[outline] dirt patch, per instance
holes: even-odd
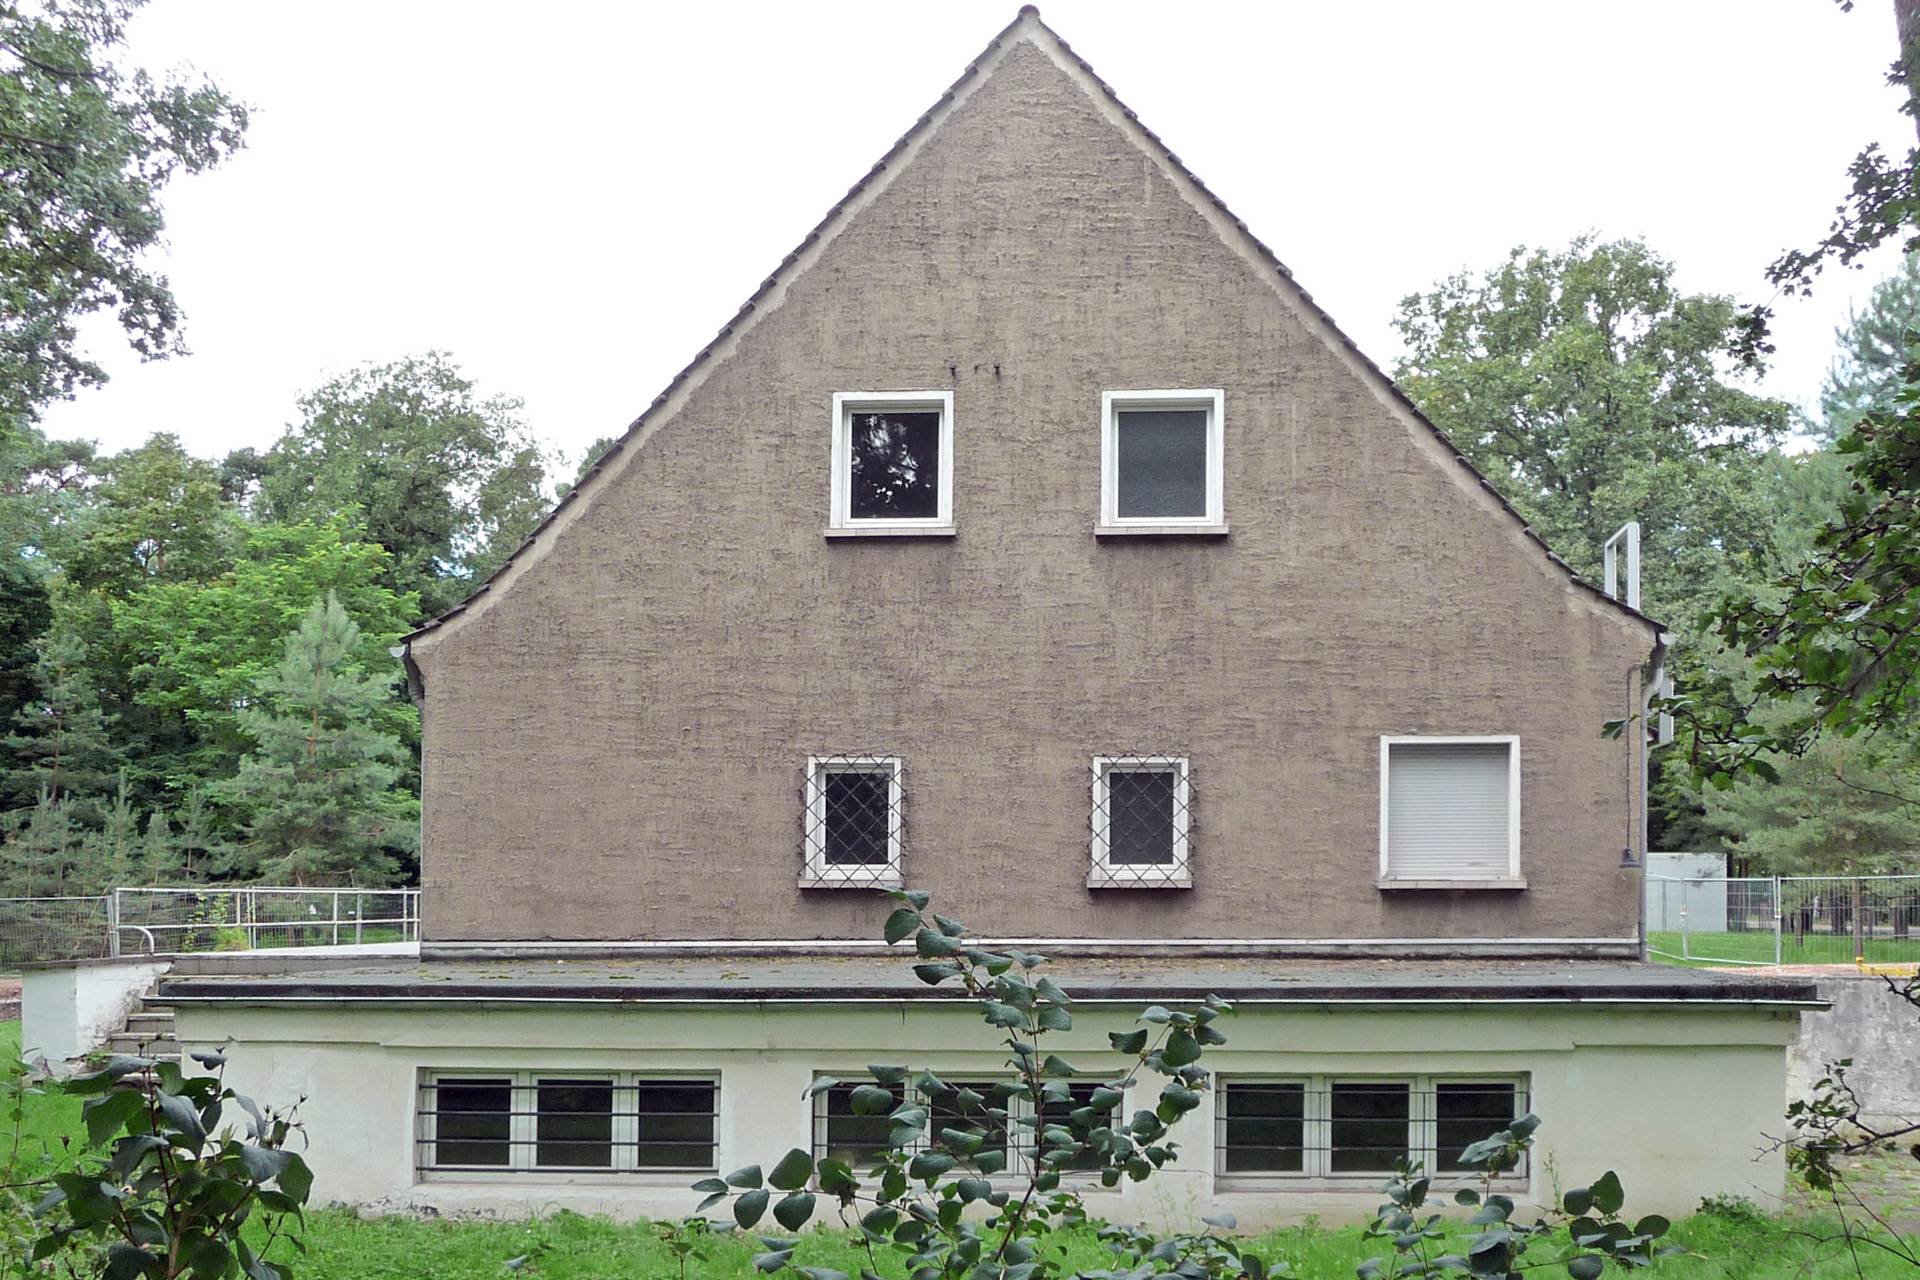
[[[0,977],[0,1023],[21,1018],[21,999],[22,983],[20,979]]]

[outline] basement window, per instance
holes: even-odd
[[[1381,737],[1379,888],[1409,888],[1525,888],[1520,869],[1520,757],[1518,737],[1505,735],[1469,737]]]
[[[942,536],[952,534],[953,398],[950,391],[882,393],[840,393],[834,394],[829,536],[892,535]]]
[[[1013,1081],[945,1080],[948,1090],[928,1097],[914,1090],[913,1101],[927,1105],[931,1115],[920,1140],[907,1149],[911,1152],[936,1149],[951,1153],[968,1169],[978,1170],[977,1157],[989,1153],[999,1156],[997,1168],[1030,1169],[1036,1145],[1044,1152],[1060,1148],[1039,1138],[1048,1125],[1065,1125],[1072,1110],[1088,1105],[1099,1084],[1091,1082],[1060,1082],[1067,1096],[1045,1102],[1037,1115],[1027,1098],[1010,1096]],[[905,1085],[880,1085],[870,1080],[832,1085],[814,1096],[813,1145],[815,1159],[839,1159],[861,1173],[873,1168],[880,1154],[890,1149],[891,1113],[908,1097]],[[864,1086],[886,1089],[894,1101],[884,1112],[862,1115],[853,1110],[853,1091]],[[1099,1170],[1103,1161],[1100,1153],[1089,1147],[1052,1163],[1067,1176]],[[982,1137],[981,1143],[969,1153],[942,1138],[948,1132]]]
[[[1219,1078],[1215,1122],[1216,1173],[1225,1183],[1251,1187],[1287,1180],[1352,1181],[1370,1188],[1402,1158],[1419,1161],[1436,1173],[1471,1173],[1459,1158],[1467,1147],[1501,1130],[1530,1109],[1526,1077],[1456,1077],[1425,1075],[1380,1079],[1316,1075],[1289,1079]],[[1498,1176],[1502,1183],[1525,1182],[1525,1163]]]
[[[803,887],[896,887],[901,883],[902,807],[901,761],[899,757],[855,754],[808,758],[805,800]]]
[[[1225,534],[1223,503],[1223,392],[1219,390],[1190,391],[1116,391],[1103,393],[1101,534]]]
[[[579,1075],[518,1071],[495,1073],[428,1073],[421,1078],[416,1116],[416,1172],[421,1175],[520,1173],[619,1173],[678,1172],[714,1169],[718,1083],[711,1079],[660,1079],[628,1072]]]
[[[1189,763],[1185,757],[1146,755],[1096,757],[1093,762],[1091,806],[1091,866],[1087,885],[1102,888],[1143,888],[1190,887],[1190,804]]]

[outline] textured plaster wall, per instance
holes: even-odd
[[[1809,1097],[1816,1082],[1826,1074],[1826,1064],[1843,1059],[1853,1060],[1846,1077],[1861,1101],[1863,1116],[1890,1128],[1920,1122],[1920,1012],[1889,990],[1882,978],[1865,975],[1823,974],[1818,981],[1819,996],[1831,1003],[1830,1010],[1803,1015],[1801,1036],[1789,1055],[1788,1074],[1789,1100]]]
[[[926,1066],[951,1079],[1005,1075],[1004,1050],[994,1050],[971,1007],[809,1006],[390,1009],[183,1007],[177,1017],[186,1046],[244,1042],[227,1069],[230,1083],[263,1102],[302,1103],[317,1201],[523,1214],[564,1209],[676,1219],[692,1211],[694,1174],[658,1176],[416,1179],[411,1118],[417,1074],[427,1069],[633,1070],[719,1076],[719,1170],[775,1162],[788,1148],[811,1146],[810,1108],[800,1095],[818,1072],[859,1079],[870,1062]],[[1417,1072],[1527,1075],[1543,1126],[1528,1185],[1514,1188],[1517,1199],[1537,1203],[1614,1168],[1635,1212],[1688,1213],[1709,1193],[1736,1193],[1775,1204],[1784,1184],[1779,1156],[1753,1157],[1780,1119],[1786,1048],[1797,1031],[1793,1013],[1743,1010],[1557,1007],[1321,1011],[1242,1005],[1225,1024],[1230,1044],[1208,1051],[1206,1064],[1221,1077],[1319,1072],[1391,1078]],[[1378,1202],[1379,1174],[1350,1178],[1341,1184],[1217,1187],[1212,1170],[1214,1094],[1179,1124],[1180,1161],[1147,1183],[1089,1195],[1092,1211],[1116,1221],[1151,1220],[1190,1228],[1201,1215],[1230,1209],[1249,1228],[1320,1214],[1342,1221],[1368,1217]],[[1138,1008],[1082,1004],[1075,1031],[1048,1045],[1089,1070],[1118,1066],[1102,1033],[1130,1024]],[[1158,1084],[1149,1077],[1124,1104],[1126,1114],[1150,1105]]]
[[[869,938],[883,911],[872,892],[800,890],[801,790],[807,754],[886,752],[905,758],[906,878],[987,935],[1121,938],[1632,937],[1638,885],[1616,867],[1627,834],[1628,748],[1599,734],[1625,707],[1652,632],[1567,582],[1438,443],[1332,344],[1307,307],[1251,261],[1045,51],[1020,41],[724,359],[558,532],[546,557],[462,618],[415,643],[426,687],[424,872],[427,939]],[[1524,893],[1377,891],[1380,734],[1519,734]],[[1097,539],[1103,389],[1224,388],[1226,539]],[[957,538],[827,540],[831,395],[835,390],[952,390]],[[1192,891],[1088,891],[1088,767],[1095,755],[1139,750],[1192,758]]]

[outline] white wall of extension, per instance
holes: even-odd
[[[687,1188],[699,1175],[416,1175],[413,1114],[419,1075],[429,1070],[632,1070],[719,1077],[718,1168],[773,1164],[787,1149],[811,1143],[811,1109],[801,1095],[818,1072],[860,1080],[868,1063],[926,1066],[955,1079],[1003,1075],[1005,1054],[967,1004],[562,1005],[549,1003],[261,1005],[224,1001],[178,1009],[179,1037],[191,1047],[232,1042],[229,1080],[264,1103],[300,1103],[319,1202],[337,1201],[391,1211],[419,1208],[535,1215],[563,1208],[624,1218],[686,1216],[700,1199]],[[1208,1052],[1206,1065],[1225,1078],[1324,1073],[1345,1078],[1444,1073],[1526,1076],[1543,1126],[1525,1197],[1536,1202],[1614,1168],[1626,1186],[1632,1212],[1688,1213],[1707,1193],[1734,1193],[1777,1204],[1784,1182],[1779,1158],[1754,1156],[1781,1117],[1787,1047],[1797,1035],[1798,1012],[1784,1008],[1565,1004],[1327,1007],[1245,1004],[1221,1023],[1230,1044]],[[1249,1227],[1319,1214],[1338,1221],[1366,1217],[1378,1202],[1378,1173],[1334,1181],[1215,1185],[1212,1094],[1176,1128],[1180,1161],[1144,1184],[1091,1193],[1094,1211],[1111,1219],[1185,1223],[1226,1208]],[[1075,1030],[1046,1046],[1095,1071],[1117,1066],[1104,1032],[1130,1027],[1140,1005],[1077,1005]],[[1150,1106],[1156,1081],[1126,1107]],[[930,1043],[979,1047],[921,1052]]]

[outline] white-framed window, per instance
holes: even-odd
[[[1190,771],[1187,757],[1159,755],[1095,756],[1092,767],[1090,887],[1190,887]]]
[[[855,754],[808,757],[805,794],[803,887],[897,887],[901,882],[903,819],[902,760],[897,756]]]
[[[416,1173],[421,1175],[678,1173],[714,1169],[719,1082],[712,1078],[663,1078],[636,1072],[564,1072],[537,1070],[431,1070],[420,1074],[416,1112]]]
[[[1520,744],[1517,735],[1480,736],[1381,736],[1379,883],[1383,888],[1468,885],[1520,888]]]
[[[1472,1173],[1459,1159],[1465,1148],[1501,1130],[1530,1110],[1529,1081],[1524,1075],[1417,1075],[1357,1077],[1333,1075],[1216,1077],[1215,1172],[1222,1180],[1314,1179],[1326,1180],[1357,1179],[1370,1188],[1404,1156],[1422,1162],[1431,1176]],[[1525,1181],[1525,1164],[1500,1176],[1503,1181]]]
[[[1219,390],[1173,390],[1107,391],[1102,396],[1102,505],[1100,533],[1224,533],[1223,434],[1224,391]]]
[[[939,535],[953,530],[952,487],[954,431],[953,394],[949,391],[834,393],[829,535]]]
[[[944,1129],[982,1135],[984,1142],[970,1154],[956,1153],[964,1164],[977,1168],[978,1155],[997,1153],[1002,1168],[1030,1171],[1039,1133],[1048,1125],[1065,1126],[1072,1110],[1090,1105],[1094,1091],[1105,1086],[1095,1081],[1058,1082],[1068,1096],[1044,1102],[1037,1111],[1029,1099],[1008,1094],[1013,1081],[941,1077],[950,1089],[929,1099],[915,1091],[914,1100],[927,1102],[932,1115],[914,1151],[943,1145],[940,1136]],[[813,1143],[815,1159],[836,1158],[863,1172],[872,1167],[878,1154],[887,1149],[891,1126],[888,1114],[907,1097],[907,1085],[884,1086],[870,1080],[842,1082],[813,1095]],[[853,1109],[853,1091],[863,1085],[884,1089],[893,1096],[893,1105],[884,1111],[862,1115]],[[1070,1176],[1098,1171],[1104,1161],[1100,1153],[1087,1146],[1059,1165],[1061,1173]],[[1124,1107],[1110,1114],[1112,1123],[1125,1123]]]

